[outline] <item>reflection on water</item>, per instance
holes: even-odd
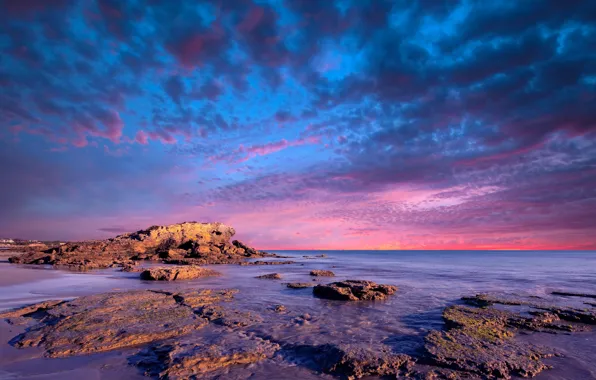
[[[0,310],[47,299],[66,298],[95,293],[133,289],[234,288],[241,289],[233,307],[265,316],[266,323],[253,328],[256,332],[289,342],[318,344],[330,342],[341,343],[352,342],[389,345],[397,352],[413,353],[420,349],[427,330],[442,327],[440,315],[443,308],[463,296],[484,292],[504,292],[529,294],[547,298],[552,290],[563,290],[596,293],[596,252],[557,252],[417,251],[326,251],[327,258],[303,258],[303,254],[313,256],[322,253],[317,251],[286,251],[278,253],[295,257],[296,265],[266,266],[248,266],[226,265],[213,267],[223,276],[178,283],[160,283],[140,281],[137,273],[124,273],[113,269],[82,273],[59,272],[60,277],[46,278],[42,275],[38,281],[0,287]],[[330,278],[313,278],[308,275],[311,269],[330,269],[336,273],[335,279],[363,279],[399,286],[399,292],[387,301],[372,303],[344,303],[313,298],[311,289],[287,289],[282,282],[329,282]],[[568,361],[586,373],[595,373],[596,352]],[[283,280],[258,280],[255,276],[275,272],[282,273]],[[269,308],[276,304],[284,304],[289,312],[280,314],[270,312]],[[16,276],[23,268],[12,265],[9,270]],[[581,299],[569,299],[574,305],[586,307]],[[0,263],[0,268],[6,271],[9,264]],[[300,318],[308,313],[309,319]],[[548,373],[541,376],[548,379]]]

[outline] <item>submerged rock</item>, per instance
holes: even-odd
[[[288,356],[306,357],[314,362],[319,371],[341,377],[350,379],[359,378],[366,376],[391,376],[391,378],[399,378],[410,371],[415,362],[413,358],[404,354],[395,354],[387,347],[370,347],[361,345],[339,344],[324,344],[315,346],[307,345],[292,345],[284,346]]]
[[[47,308],[45,316],[38,325],[16,338],[15,343],[17,347],[43,346],[47,357],[61,357],[106,351],[148,343],[153,341],[185,335],[206,325],[207,321],[194,314],[192,309],[177,302],[171,294],[151,291],[134,291],[121,293],[112,293],[83,297]]]
[[[195,266],[174,266],[172,267],[160,267],[148,269],[143,271],[140,276],[141,280],[162,281],[189,280],[201,277],[218,276],[221,274],[213,270]]]
[[[336,275],[331,271],[325,270],[312,270],[309,275],[314,276],[333,277]]]
[[[561,305],[554,305],[542,299],[535,297],[531,299],[525,299],[517,297],[480,294],[473,297],[463,297],[462,299],[467,303],[474,306],[485,307],[498,304],[502,305],[525,306],[531,309],[545,311],[554,315],[561,320],[592,325],[596,324],[596,311],[588,309],[579,309]]]
[[[222,331],[205,336],[190,336],[177,342],[158,344],[152,346],[145,350],[132,362],[144,370],[147,375],[171,380],[178,379],[202,378],[206,373],[233,365],[254,363],[273,356],[279,348],[277,344],[258,338],[252,338],[242,334],[228,333]]]
[[[393,294],[397,291],[397,287],[390,285],[383,285],[377,284],[371,281],[361,280],[347,280],[323,285],[316,285],[313,290],[313,294],[318,297],[335,300],[353,301],[366,300],[382,300]]]
[[[282,278],[281,274],[277,273],[270,273],[272,274],[267,274],[258,276],[255,278],[260,279],[282,279]]]
[[[575,292],[554,291],[550,294],[559,296],[574,297],[592,298],[596,298],[596,294],[592,294]]]
[[[286,286],[289,288],[294,289],[298,289],[314,287],[316,285],[312,283],[302,283],[296,282],[294,283],[286,283]]]
[[[278,256],[258,251],[236,240],[229,242],[235,232],[233,228],[220,223],[208,223],[186,222],[165,226],[153,226],[146,229],[120,235],[110,239],[102,240],[67,243],[53,248],[33,251],[9,258],[10,263],[29,264],[48,264],[80,270],[84,270],[124,265],[132,260],[160,260],[177,261],[182,264],[187,260],[194,264],[209,264],[238,263],[247,258],[256,257],[274,257]]]

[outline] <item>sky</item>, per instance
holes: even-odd
[[[596,249],[596,2],[579,0],[531,0],[521,1],[469,0],[173,0],[0,0],[0,235],[19,238],[74,240],[106,237],[151,226],[187,221],[220,221],[234,226],[240,239],[260,249]]]

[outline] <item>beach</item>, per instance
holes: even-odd
[[[247,328],[247,332],[259,334],[265,331],[271,340],[311,345],[332,344],[364,344],[372,347],[382,344],[399,353],[415,356],[423,349],[425,337],[430,330],[443,328],[442,311],[447,306],[460,303],[460,298],[481,293],[498,293],[554,299],[552,291],[570,291],[596,294],[596,255],[592,252],[424,251],[281,251],[275,253],[291,257],[293,265],[262,266],[212,265],[222,275],[186,281],[154,282],[139,280],[138,273],[123,272],[113,268],[78,273],[37,266],[12,265],[4,261],[0,263],[0,273],[4,274],[0,289],[0,311],[46,300],[67,299],[94,294],[148,289],[172,292],[201,289],[238,289],[232,304],[235,308],[259,317],[259,323]],[[20,327],[1,322],[1,333],[3,344],[0,366],[0,378],[80,378],[84,372],[86,378],[113,378],[115,372],[127,378],[143,378],[143,373],[130,365],[129,358],[136,348],[57,359],[44,358],[39,348],[16,349],[6,343],[20,332]],[[565,356],[544,359],[555,367],[539,373],[537,379],[590,378],[596,377],[596,335],[591,330],[570,334],[523,333],[519,338],[559,349]],[[287,281],[318,284],[346,279],[363,279],[398,286],[396,294],[383,301],[348,303],[313,297],[312,288],[290,289],[284,285]],[[248,365],[236,365],[217,370],[209,376],[216,378],[270,378],[335,378],[328,374],[318,373],[301,364],[299,359],[286,360],[271,358]],[[574,307],[593,307],[586,304],[590,299],[578,297],[563,297],[566,303]],[[332,278],[309,276],[311,270],[332,270],[336,275]],[[254,277],[274,272],[281,274],[280,280],[258,279]],[[284,305],[285,312],[277,313],[270,310],[276,305]]]

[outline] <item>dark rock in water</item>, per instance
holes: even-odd
[[[360,345],[355,345],[343,344],[339,345],[333,344],[325,344],[316,346],[302,345],[283,347],[295,355],[308,357],[315,362],[320,371],[326,373],[350,379],[359,378],[366,376],[391,376],[391,378],[399,378],[410,371],[415,362],[413,358],[404,354],[398,354],[392,353],[390,349],[386,347],[382,348],[373,348]]]
[[[286,286],[289,288],[294,289],[298,289],[314,287],[315,284],[309,283],[286,283]]]
[[[573,292],[566,292],[558,291],[554,291],[550,293],[553,295],[561,296],[574,297],[593,298],[595,298],[596,300],[596,294],[579,293]]]
[[[267,274],[258,276],[255,278],[260,279],[282,279],[282,278],[281,274],[277,273],[270,273],[272,274]]]
[[[314,257],[321,258],[325,258],[329,257],[325,254],[319,254],[321,255],[317,255]]]
[[[206,325],[207,321],[194,314],[192,309],[177,302],[171,294],[151,291],[133,291],[121,293],[112,293],[83,297],[50,307],[45,311],[46,315],[38,325],[16,338],[15,346],[20,347],[43,346],[48,357],[61,357],[106,351],[143,344],[187,334]]]
[[[554,306],[550,306],[546,307],[535,307],[538,309],[546,311],[555,315],[562,320],[579,323],[592,325],[596,325],[596,310],[586,309],[577,309],[568,307]]]
[[[258,338],[253,338],[242,334],[230,333],[221,331],[205,336],[189,336],[177,342],[157,344],[150,347],[131,360],[132,364],[136,365],[145,371],[146,375],[172,380],[177,379],[200,379],[212,371],[233,365],[237,365],[254,363],[273,356],[279,348],[277,344]]]
[[[105,240],[68,243],[53,248],[28,252],[8,259],[11,263],[28,264],[47,264],[80,270],[85,270],[124,265],[132,260],[158,260],[163,259],[171,261],[180,260],[192,260],[191,264],[219,264],[238,263],[247,258],[268,257],[278,257],[254,249],[236,240],[229,242],[235,232],[233,228],[220,223],[206,223],[186,222],[165,226],[154,226],[147,229],[121,235]]]
[[[457,370],[470,372],[484,378],[509,378],[513,376],[532,377],[549,367],[539,360],[551,356],[555,353],[526,344],[518,342],[513,339],[517,327],[531,329],[535,328],[530,319],[508,312],[500,310],[483,308],[472,308],[464,306],[453,306],[445,309],[443,315],[446,325],[447,331],[433,331],[427,335],[425,346],[429,359],[437,365]],[[536,321],[536,325],[541,325],[540,321]]]
[[[248,262],[244,261],[238,264],[242,266],[263,265],[282,265],[295,264],[295,262],[293,261],[266,261],[256,260],[258,261]]]
[[[316,297],[337,300],[352,301],[367,300],[382,300],[393,294],[397,291],[397,287],[390,285],[383,285],[377,284],[371,281],[359,280],[345,280],[347,281],[336,282],[324,285],[318,285],[314,287],[313,292]]]
[[[195,266],[174,266],[172,267],[160,267],[148,269],[143,271],[140,276],[141,280],[162,281],[189,280],[202,277],[217,276],[221,274],[213,270]]]
[[[274,311],[280,313],[286,311],[286,307],[285,306],[280,304],[281,305],[276,305],[271,308]]]
[[[122,267],[121,271],[126,272],[141,272],[145,270],[145,269],[137,265],[139,263],[137,262],[133,263],[135,264],[123,264]]]
[[[495,304],[508,305],[516,306],[525,305],[529,305],[531,302],[527,300],[524,300],[518,297],[507,296],[503,295],[495,296],[497,295],[482,294],[478,294],[471,297],[462,297],[462,300],[468,304],[473,306],[482,307],[491,306]]]
[[[310,271],[310,273],[311,276],[317,276],[332,277],[336,275],[331,271],[325,270],[324,270],[314,270]]]

